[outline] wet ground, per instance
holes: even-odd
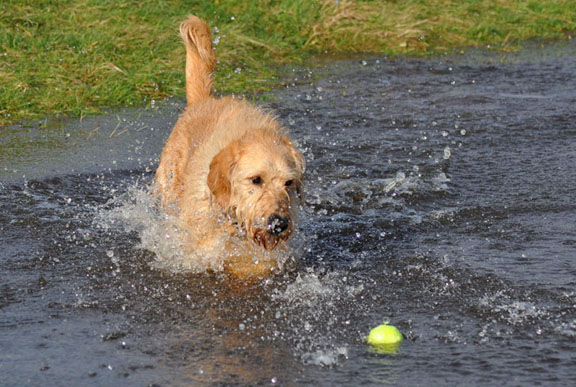
[[[159,218],[147,191],[162,145],[184,104],[177,100],[149,110],[128,110],[104,117],[49,122],[48,128],[3,128],[0,140],[0,385],[194,385],[200,383],[254,385],[571,385],[576,382],[576,108],[576,44],[558,43],[506,55],[482,51],[427,60],[389,60],[377,56],[322,63],[293,71],[285,88],[274,93],[271,105],[291,131],[307,159],[307,198],[301,225],[302,261],[294,273],[245,289],[209,273],[187,273],[166,263],[170,248],[159,236]],[[369,329],[388,320],[407,336],[395,355],[375,352],[364,343]]]

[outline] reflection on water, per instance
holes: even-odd
[[[576,378],[576,299],[575,286],[576,207],[573,199],[576,89],[574,43],[510,54],[501,60],[487,52],[429,60],[388,60],[377,57],[318,64],[308,70],[297,71],[271,104],[289,128],[308,160],[306,203],[301,223],[302,261],[297,270],[261,283],[240,285],[216,274],[190,271],[178,264],[180,251],[167,235],[147,188],[162,144],[182,108],[180,102],[168,102],[158,110],[122,112],[112,116],[57,122],[54,131],[12,128],[2,134],[0,178],[0,327],[0,368],[5,385],[164,384],[402,384],[566,384]],[[386,321],[396,326],[407,336],[395,355],[371,351],[364,340],[370,329]]]

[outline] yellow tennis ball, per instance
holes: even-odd
[[[367,343],[374,346],[391,345],[398,345],[403,340],[403,336],[401,332],[395,327],[391,325],[380,325],[380,326],[373,328],[370,332],[367,338]]]

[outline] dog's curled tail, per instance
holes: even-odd
[[[186,93],[188,106],[199,102],[211,96],[212,92],[212,76],[216,63],[216,56],[212,48],[211,36],[209,27],[205,21],[193,15],[189,15],[187,19],[180,24],[180,33],[186,47]]]

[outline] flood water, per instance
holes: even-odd
[[[150,110],[128,110],[102,117],[49,122],[48,127],[3,128],[0,139],[0,384],[8,386],[35,385],[287,385],[574,385],[576,375],[576,45],[571,42],[534,46],[520,53],[504,54],[481,51],[426,60],[371,57],[316,63],[290,73],[285,88],[276,91],[266,104],[275,109],[307,158],[306,202],[299,231],[302,255],[300,264],[292,273],[246,288],[211,273],[189,273],[167,262],[172,246],[163,239],[161,218],[147,190],[162,147],[183,105],[182,101],[165,102]],[[371,328],[388,320],[407,336],[395,355],[373,351],[363,340]]]

